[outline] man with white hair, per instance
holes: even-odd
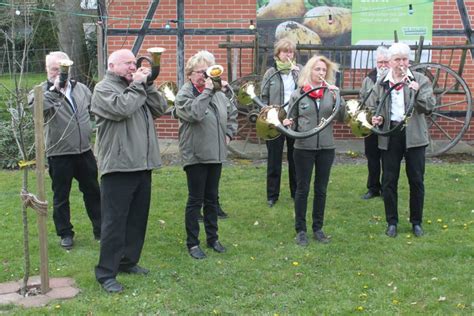
[[[83,198],[88,216],[92,223],[94,239],[100,240],[101,219],[100,196],[99,185],[97,179],[98,174],[96,161],[90,145],[90,139],[92,131],[90,121],[90,112],[91,92],[85,85],[65,77],[60,75],[60,62],[70,62],[68,55],[60,51],[56,51],[46,55],[46,64],[47,80],[41,84],[44,93],[43,106],[45,123],[46,154],[48,161],[49,173],[52,180],[53,200],[53,218],[57,235],[61,238],[60,245],[67,250],[71,249],[74,243],[73,238],[75,234],[70,220],[71,216],[69,197],[73,178],[78,181],[80,190],[83,194]],[[34,107],[34,94],[32,90],[29,95],[29,105]]]
[[[115,279],[119,272],[144,275],[150,271],[138,265],[145,237],[150,204],[152,170],[161,166],[160,153],[155,129],[154,120],[166,111],[167,103],[153,84],[149,82],[148,77],[151,72],[149,68],[141,67],[137,69],[136,58],[130,50],[122,49],[112,53],[108,60],[108,69],[103,80],[96,85],[92,99],[92,112],[97,116],[98,136],[98,161],[101,178],[102,216],[101,244],[99,262],[95,269],[96,278],[106,292],[113,293],[121,292],[124,287]]]
[[[382,150],[383,170],[382,186],[387,225],[386,235],[394,238],[397,234],[398,214],[398,182],[402,159],[405,158],[406,166],[406,174],[408,179],[410,192],[409,206],[410,212],[410,221],[414,235],[418,237],[423,236],[422,221],[424,198],[425,149],[429,142],[428,130],[425,115],[430,113],[434,108],[436,101],[431,83],[428,78],[417,72],[411,72],[409,68],[409,58],[410,50],[409,46],[403,43],[394,43],[389,47],[390,59],[388,72],[375,87],[370,105],[374,108],[386,93],[390,93],[388,101],[381,105],[380,115],[372,117],[372,124],[382,126],[382,131],[395,130],[390,136],[378,136],[378,146]],[[412,113],[405,113],[412,98],[414,99],[414,105]],[[394,129],[401,124],[403,125],[402,129]],[[400,81],[403,85],[397,85]]]
[[[381,195],[381,183],[380,179],[381,173],[381,151],[378,147],[378,136],[373,133],[372,134],[364,138],[365,153],[367,160],[368,171],[367,186],[368,191],[361,198],[367,200]],[[390,56],[388,49],[384,46],[379,46],[375,52],[376,68],[371,71],[363,81],[360,91],[360,99],[363,100],[367,97],[367,94],[372,93],[372,90],[377,81],[388,71]]]

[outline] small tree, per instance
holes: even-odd
[[[10,23],[9,28],[5,23],[2,27],[2,34],[4,38],[6,52],[10,65],[13,84],[13,89],[2,85],[6,95],[6,105],[8,113],[10,113],[10,124],[11,134],[18,148],[21,160],[27,165],[32,155],[33,147],[31,135],[32,127],[31,113],[26,110],[28,106],[27,98],[28,92],[24,80],[25,69],[27,68],[28,53],[31,47],[33,41],[34,35],[42,21],[38,18],[33,24],[30,18],[31,16],[30,12],[18,10],[12,5],[10,11],[9,19]],[[20,291],[23,296],[27,293],[27,284],[30,272],[29,241],[28,237],[29,233],[26,207],[23,203],[22,210],[23,231],[24,243],[24,273],[23,282]],[[28,169],[26,166],[23,170],[22,192],[28,192]],[[18,54],[17,47],[17,43],[21,43],[22,51]]]

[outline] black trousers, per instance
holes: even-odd
[[[326,201],[327,187],[329,180],[331,167],[335,157],[335,149],[319,150],[306,150],[294,149],[294,158],[296,169],[296,173],[297,183],[295,199],[295,232],[306,231],[306,221],[307,203],[311,178],[314,165],[315,169],[313,210],[312,215],[313,222],[312,226],[313,232],[319,230],[323,227],[324,215]]]
[[[118,172],[102,175],[101,180],[102,208],[102,224],[100,254],[99,262],[95,269],[96,279],[101,283],[110,278],[115,278],[119,270],[126,270],[136,265],[139,261],[145,238],[150,204],[151,190],[151,171],[139,171],[137,172]]]
[[[267,168],[267,200],[279,200],[282,166],[282,159],[285,140],[286,138],[287,148],[287,154],[289,173],[289,184],[291,197],[294,198],[296,190],[296,180],[295,165],[293,157],[294,139],[281,135],[279,137],[273,140],[266,141],[268,155]]]
[[[208,244],[214,243],[218,238],[217,212],[218,208],[217,200],[218,198],[218,190],[222,167],[222,164],[196,164],[184,167],[187,176],[188,194],[188,198],[185,211],[185,225],[187,236],[186,244],[188,248],[195,246],[200,244],[199,239],[199,233],[200,229],[198,220],[201,207],[203,207],[203,221]]]
[[[378,147],[378,135],[372,134],[364,138],[365,153],[367,160],[368,171],[367,184],[367,189],[371,192],[376,193],[380,193],[381,189],[381,183],[380,179],[381,173],[381,151]]]
[[[406,174],[409,182],[410,198],[409,202],[410,214],[410,221],[413,225],[417,224],[421,224],[423,211],[424,197],[425,150],[425,147],[406,148],[406,141],[405,128],[394,135],[390,136],[388,150],[382,150],[383,168],[382,187],[387,224],[395,225],[399,222],[398,213],[398,183],[402,158],[405,157],[406,167]]]
[[[100,237],[101,227],[101,204],[99,184],[97,179],[98,175],[96,160],[91,150],[81,154],[67,155],[48,157],[49,173],[52,180],[53,202],[53,218],[57,235],[62,237],[69,236],[74,236],[73,226],[70,220],[71,216],[69,197],[71,189],[72,181],[74,179],[78,180],[79,188],[83,195],[83,199],[87,213],[93,227],[93,233],[96,238]]]

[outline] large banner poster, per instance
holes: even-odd
[[[410,45],[415,44],[419,41],[420,36],[424,36],[424,45],[432,44],[433,7],[433,0],[352,0],[352,31],[351,36],[353,45],[390,45],[394,40],[394,33],[397,33],[398,40]],[[352,66],[356,68],[364,68],[363,64],[367,61],[363,53],[359,59],[352,55]],[[428,61],[430,56],[426,55],[422,56],[421,61]]]
[[[420,34],[424,36],[425,44],[431,43],[432,35],[433,0],[257,0],[257,21],[259,38],[265,43],[272,43],[283,37],[289,37],[301,44],[318,44],[330,46],[365,45],[363,44],[378,45],[384,44],[388,45],[394,41],[394,31],[396,31],[399,40],[411,45],[419,40]],[[367,56],[359,54],[356,60],[354,56],[345,60],[351,60],[351,67],[363,67],[357,60],[364,60],[363,64],[367,67]]]

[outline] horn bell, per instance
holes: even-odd
[[[286,118],[286,112],[283,108],[279,106],[271,105],[263,108],[258,116],[256,123],[256,135],[265,140],[271,140],[275,139],[280,136],[280,132],[276,129],[274,124],[268,122],[268,119],[271,114],[270,111],[277,111],[278,119],[280,123]]]
[[[59,65],[60,74],[59,75],[59,86],[60,88],[64,88],[66,85],[67,80],[69,76],[69,70],[72,65],[73,65],[73,61],[68,59],[62,59],[58,61]]]
[[[351,129],[354,136],[360,138],[364,138],[368,136],[372,133],[372,124],[370,123],[372,115],[368,110],[360,109],[360,105],[359,101],[353,99],[346,102],[346,110],[349,116],[349,120],[348,125]]]
[[[210,78],[211,78],[214,88],[214,90],[219,90],[222,88],[221,77],[224,71],[224,68],[220,65],[215,65],[208,67],[206,70],[206,76]]]
[[[174,103],[178,92],[178,88],[176,83],[171,81],[166,81],[164,82],[158,86],[158,90],[163,96],[166,100],[168,105],[168,109],[174,107]]]

